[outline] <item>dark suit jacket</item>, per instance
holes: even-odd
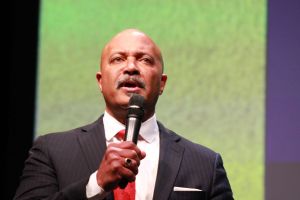
[[[62,133],[47,134],[38,138],[29,152],[29,156],[25,163],[23,174],[20,181],[20,184],[16,192],[15,199],[71,199],[73,200],[86,198],[86,185],[91,174],[97,170],[106,149],[106,144],[102,116],[97,121],[86,126]],[[166,128],[158,122],[160,133],[160,150],[158,171],[153,199],[156,200],[178,199],[182,200],[189,199],[201,199],[228,200],[233,199],[230,185],[223,167],[222,160],[220,155],[207,148],[189,141],[183,138]],[[204,192],[173,192],[173,186],[181,187],[198,188]],[[112,193],[105,199],[113,199]]]

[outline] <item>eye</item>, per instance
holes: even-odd
[[[116,64],[120,63],[124,61],[124,60],[125,59],[120,56],[114,56],[116,57],[112,57],[110,61],[110,63],[115,63]]]
[[[145,64],[150,65],[152,65],[154,63],[153,59],[149,57],[143,57],[139,60]]]

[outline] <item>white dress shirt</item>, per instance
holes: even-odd
[[[153,197],[154,190],[157,173],[159,156],[159,131],[155,115],[154,115],[146,121],[141,124],[140,132],[140,136],[137,145],[142,151],[146,152],[146,157],[140,162],[139,171],[136,177],[135,185],[136,189],[136,193],[135,200],[151,200]],[[107,145],[114,142],[120,142],[115,136],[119,131],[125,129],[125,126],[110,115],[105,111],[103,119],[106,141]],[[96,178],[97,171],[91,175],[88,183],[86,187],[86,194],[89,199],[103,199],[107,194],[102,188],[98,186]]]

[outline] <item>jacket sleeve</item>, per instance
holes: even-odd
[[[234,200],[233,195],[230,184],[228,180],[226,172],[223,166],[223,162],[221,156],[218,154],[216,154],[215,164],[215,168],[212,184],[212,189],[208,199],[215,200]]]

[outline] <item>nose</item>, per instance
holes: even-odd
[[[125,74],[132,75],[139,75],[140,73],[138,66],[136,64],[135,59],[128,59],[126,67],[124,71]]]

